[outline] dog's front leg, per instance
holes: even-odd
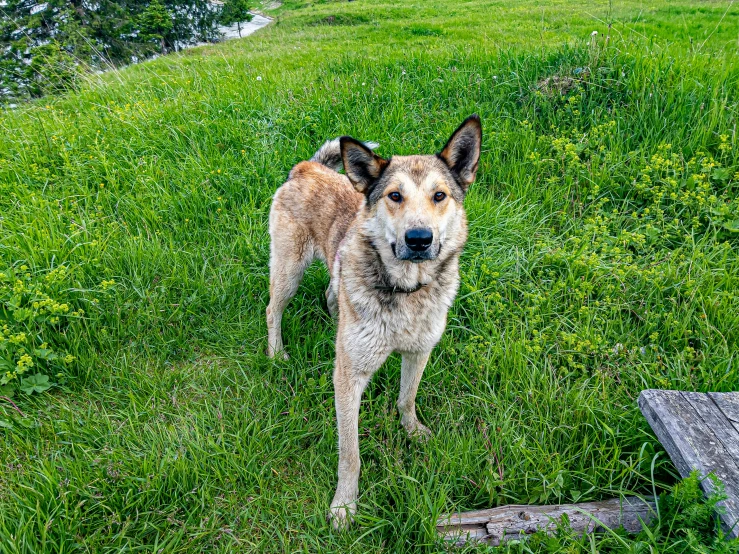
[[[336,358],[334,373],[335,404],[336,408],[339,442],[338,482],[335,494],[330,506],[329,516],[335,529],[343,528],[349,523],[356,510],[356,501],[358,494],[358,482],[360,470],[360,457],[358,441],[358,417],[362,394],[372,375],[387,357],[388,353],[379,349],[366,348],[356,340],[352,340],[350,345],[346,340],[347,335],[352,336],[352,332],[346,333],[340,323],[337,337]]]
[[[401,415],[401,423],[408,433],[412,436],[427,437],[431,435],[431,431],[417,420],[415,402],[420,381],[429,357],[430,352],[404,352],[402,355],[400,391],[397,403],[398,408]]]

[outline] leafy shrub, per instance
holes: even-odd
[[[31,47],[21,55],[16,44],[8,50],[8,55],[12,55],[14,60],[21,60],[17,63],[6,63],[7,73],[4,78],[0,74],[0,82],[8,86],[8,96],[28,96],[34,98],[60,91],[72,87],[86,66],[77,60],[56,41],[52,41],[46,44]]]

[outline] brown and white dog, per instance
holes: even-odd
[[[358,415],[362,393],[371,377],[393,351],[402,354],[400,393],[397,403],[403,427],[411,434],[427,435],[431,432],[417,420],[415,400],[420,380],[430,354],[445,329],[447,314],[459,286],[458,260],[467,238],[467,224],[463,201],[477,171],[482,137],[480,118],[473,114],[460,125],[439,154],[404,156],[383,159],[370,150],[373,146],[345,136],[325,143],[311,160],[298,163],[274,196],[270,216],[271,253],[270,258],[270,302],[267,308],[268,356],[285,355],[281,333],[282,313],[297,289],[306,268],[318,257],[327,264],[331,278],[326,296],[330,312],[338,317],[335,366],[333,376],[339,440],[338,486],[328,514],[336,528],[343,526],[356,511],[360,462],[358,442]],[[346,176],[337,173],[343,164]]]

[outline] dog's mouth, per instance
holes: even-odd
[[[391,249],[395,258],[400,261],[408,261],[412,263],[420,263],[433,260],[437,258],[441,249],[440,245],[437,252],[432,248],[422,251],[414,251],[407,248],[402,248],[400,254],[398,251],[397,244],[393,242],[390,243]]]

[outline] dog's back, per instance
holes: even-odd
[[[355,189],[347,177],[337,172],[343,167],[339,138],[325,142],[309,161],[300,162],[291,169],[287,182],[279,188],[274,197],[270,214],[270,232],[273,244],[287,237],[293,246],[297,240],[305,257],[311,259],[318,257],[328,264],[329,272],[333,270],[333,258],[339,245],[362,203],[364,196]],[[377,143],[367,142],[367,147],[375,148]]]
[[[270,213],[269,231],[271,236],[270,259],[270,270],[271,274],[270,297],[278,300],[279,305],[270,305],[267,310],[267,317],[270,330],[268,354],[272,356],[283,349],[279,328],[284,307],[296,291],[306,268],[317,258],[327,263],[330,274],[333,270],[335,254],[363,201],[364,196],[356,191],[347,177],[337,172],[342,166],[338,140],[334,139],[325,143],[309,161],[303,161],[293,167],[286,182],[275,193]],[[333,309],[333,300],[326,291],[329,304]]]
[[[326,262],[331,270],[333,255],[362,203],[363,196],[356,192],[347,178],[319,162],[305,161],[298,164],[291,170],[288,181],[279,188],[275,195],[270,215],[270,232],[273,244],[286,239],[290,241],[292,251],[296,242],[302,245],[302,255],[312,258],[317,257]]]

